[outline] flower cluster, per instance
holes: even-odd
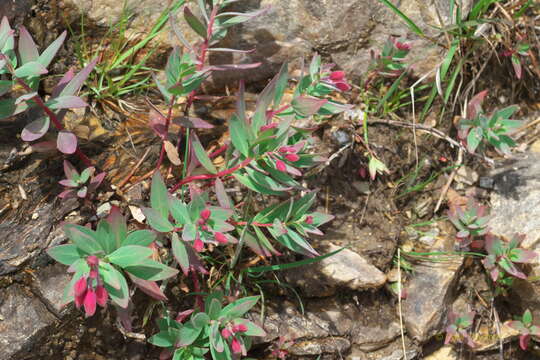
[[[249,330],[246,325],[241,323],[239,324],[229,325],[222,329],[221,334],[223,338],[227,340],[231,339],[230,346],[232,352],[236,354],[241,354],[245,356],[246,354],[246,348],[241,338],[235,335],[238,333],[244,333]]]
[[[99,260],[96,256],[92,255],[93,256],[88,256],[86,261],[90,268],[89,274],[86,276],[82,276],[74,285],[74,292],[75,304],[77,308],[84,307],[87,318],[95,314],[96,308],[96,303],[102,307],[106,307],[108,297],[108,293],[101,281],[98,270]]]
[[[327,76],[322,78],[321,80],[326,83],[333,86],[334,87],[341,91],[347,91],[351,90],[351,85],[346,81],[345,76],[345,72],[343,71],[333,71]]]

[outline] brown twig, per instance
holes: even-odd
[[[141,158],[132,169],[128,175],[119,183],[118,187],[119,191],[131,178],[138,169],[142,164],[148,155],[151,149],[149,146],[146,151]]]

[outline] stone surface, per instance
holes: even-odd
[[[289,350],[290,354],[298,356],[312,355],[329,354],[340,354],[344,353],[348,351],[351,345],[348,339],[340,337],[331,337],[323,339],[308,340],[296,342]]]
[[[71,277],[67,270],[66,266],[57,263],[57,264],[52,265],[39,269],[35,272],[36,276],[33,291],[38,294],[43,302],[47,304],[48,309],[55,313],[57,316],[61,316],[73,309],[71,306],[62,308],[60,305],[62,300],[65,286],[69,283]]]
[[[9,359],[16,353],[33,344],[33,341],[37,339],[49,325],[54,324],[55,318],[40,301],[25,289],[19,285],[15,284],[5,289],[0,293],[0,315],[3,319],[0,322],[0,339],[1,359]]]
[[[447,256],[444,261],[436,262],[420,262],[414,266],[414,271],[411,280],[404,285],[408,295],[402,304],[403,308],[403,319],[408,335],[422,343],[428,340],[434,335],[442,331],[447,318],[447,312],[455,297],[455,292],[463,262],[463,256]],[[441,237],[431,249],[431,251],[453,251],[453,237]]]
[[[293,285],[300,288],[307,297],[315,297],[330,296],[335,294],[339,288],[347,288],[351,290],[365,290],[376,289],[384,285],[386,281],[386,275],[369,263],[365,258],[353,251],[348,249],[344,249],[340,252],[311,265],[304,267],[304,271],[290,271],[286,273],[287,280]],[[332,244],[328,244],[321,249],[321,253],[329,253],[340,249],[341,248]]]
[[[295,61],[297,68],[301,57],[310,57],[314,51],[320,53],[345,70],[354,75],[361,75],[365,73],[370,62],[370,50],[379,50],[390,35],[401,36],[413,42],[413,48],[410,58],[417,71],[422,74],[434,68],[442,59],[440,50],[431,42],[413,35],[401,19],[377,0],[319,0],[315,1],[293,0],[260,0],[239,2],[231,9],[237,11],[256,11],[263,8],[271,7],[265,14],[247,23],[232,28],[228,37],[224,41],[223,46],[244,49],[256,49],[250,54],[229,54],[212,56],[210,61],[214,63],[247,62],[259,61],[263,63],[262,67],[254,71],[247,71],[239,74],[253,82],[267,79],[277,72],[280,65],[286,61]],[[439,0],[427,4],[410,0],[397,3],[398,7],[429,35],[436,35],[430,26],[441,26],[438,17],[439,13],[445,26],[451,24],[448,2]],[[66,0],[64,7],[82,10],[91,22],[104,26],[118,19],[122,11],[123,2],[110,0]],[[127,7],[134,12],[131,29],[133,33],[147,33],[167,3],[150,0],[127,0]],[[170,33],[165,32],[159,36],[159,41],[176,43]],[[180,21],[180,25],[188,39],[196,39],[195,35]],[[473,1],[465,0],[463,4],[462,13],[466,15]],[[218,78],[224,76],[230,78],[231,74],[217,74]],[[77,10],[71,9],[70,13],[77,15]]]
[[[428,360],[455,360],[459,359],[459,358],[458,354],[454,351],[453,347],[449,345],[446,345],[437,350],[423,359]]]
[[[491,231],[495,234],[509,238],[516,233],[527,234],[521,246],[534,250],[540,254],[540,153],[526,153],[497,167],[489,176],[493,183],[493,192],[491,196],[491,218],[489,224]],[[516,279],[513,288],[513,293],[523,312],[528,307],[532,312],[535,319],[540,319],[540,284]],[[540,275],[540,265],[537,259],[528,276],[536,277]]]
[[[23,19],[29,12],[34,1],[32,0],[2,0],[0,3],[0,18],[6,16],[10,22],[11,26],[21,23]]]

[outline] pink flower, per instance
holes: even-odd
[[[409,51],[411,48],[411,44],[409,43],[399,42],[396,38],[392,38],[392,42],[394,45],[398,50],[402,50]]]
[[[311,216],[307,216],[305,220],[305,223],[308,224],[312,224],[313,222],[313,217]]]
[[[292,146],[283,146],[278,149],[278,151],[281,153],[296,153],[297,150]]]
[[[99,285],[98,285],[95,292],[96,294],[96,298],[97,304],[101,306],[101,307],[105,307],[108,299],[108,293],[106,289],[103,286]]]
[[[98,271],[94,269],[91,269],[89,273],[89,278],[93,279],[97,279],[98,275]]]
[[[87,260],[87,264],[91,267],[94,267],[98,265],[99,263],[99,259],[94,255],[90,255],[92,256],[88,256],[86,260]]]
[[[201,252],[204,248],[204,244],[202,240],[200,238],[196,238],[194,242],[194,248],[197,252]]]
[[[352,87],[346,82],[345,77],[345,73],[342,71],[335,71],[329,74],[329,76],[322,79],[324,81],[334,86],[341,91],[349,91]]]
[[[86,277],[82,276],[74,285],[74,294],[76,297],[79,296],[84,295],[87,289],[87,282]]]
[[[297,154],[291,153],[286,155],[285,156],[285,157],[288,161],[295,162],[299,160],[299,156]]]
[[[88,290],[85,295],[84,300],[84,306],[87,318],[95,314],[96,308],[96,300],[97,302],[95,290],[91,289],[88,289]]]
[[[202,210],[200,214],[201,219],[205,220],[204,221],[208,220],[211,214],[211,212],[210,210],[206,208],[207,209]]]
[[[242,347],[240,343],[237,338],[233,338],[232,341],[231,345],[231,349],[233,353],[237,354],[242,352]]]
[[[276,160],[276,166],[277,170],[281,171],[282,172],[286,172],[287,170],[285,163],[281,160]]]
[[[223,233],[219,232],[215,232],[214,235],[215,238],[218,243],[224,244],[228,243],[228,241],[226,237]]]
[[[246,332],[248,329],[246,325],[244,324],[237,324],[232,327],[232,331],[235,333],[240,332]]]
[[[232,334],[230,330],[226,328],[223,328],[221,332],[222,337],[226,339],[230,337],[231,335],[232,337]]]

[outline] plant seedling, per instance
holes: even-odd
[[[65,187],[67,188],[57,196],[63,199],[67,199],[72,197],[87,198],[88,195],[93,194],[105,177],[106,173],[102,172],[94,176],[95,171],[95,167],[88,167],[79,174],[75,167],[65,159],[64,164],[64,171],[67,178],[58,182]]]
[[[470,312],[462,314],[457,314],[450,310],[448,317],[449,324],[446,329],[446,335],[444,343],[448,344],[454,341],[461,343],[465,342],[471,349],[477,346],[469,334],[468,329],[472,324],[475,316],[475,312]]]
[[[478,203],[473,199],[469,199],[467,206],[464,208],[458,205],[452,205],[447,213],[448,218],[458,230],[457,237],[462,247],[465,247],[471,244],[475,238],[485,235],[488,231],[487,224],[489,220],[489,217],[487,213],[487,207]]]
[[[192,312],[189,320],[182,322],[185,318],[182,314],[175,321],[169,317],[162,318],[158,322],[160,332],[150,338],[149,342],[157,346],[165,348],[160,359],[167,359],[171,357],[175,360],[189,359],[194,360],[201,360],[205,359],[204,355],[209,352],[213,360],[231,359],[246,355],[251,345],[251,337],[260,337],[266,335],[265,331],[255,323],[242,317],[259,301],[260,296],[243,297],[223,307],[224,297],[221,292],[215,291],[206,297],[203,309]]]
[[[519,320],[508,321],[507,324],[510,327],[520,332],[519,340],[519,344],[522,350],[526,350],[529,344],[531,335],[540,336],[540,327],[533,325],[533,317],[531,311],[527,309]]]
[[[492,234],[487,234],[485,240],[485,247],[488,254],[486,258],[482,260],[483,264],[490,273],[492,280],[496,282],[507,273],[514,277],[522,279],[527,279],[527,277],[519,268],[516,264],[531,263],[539,255],[531,250],[520,249],[520,245],[526,236],[515,234],[509,242],[504,241],[500,238]]]

